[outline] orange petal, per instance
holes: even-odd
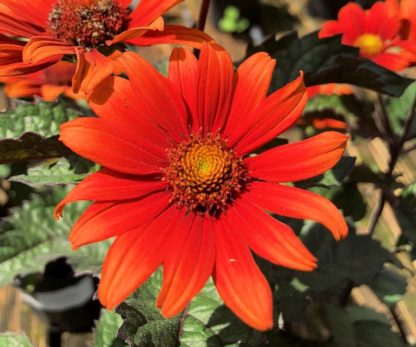
[[[29,23],[21,20],[16,19],[16,18],[6,14],[0,12],[0,29],[3,34],[11,35],[14,36],[27,38],[41,34],[41,31]]]
[[[172,252],[168,253],[164,265],[164,282],[157,302],[158,306],[162,306],[162,314],[167,317],[172,317],[181,312],[193,297],[201,290],[212,273],[214,265],[215,255],[215,243],[213,227],[213,221],[206,217],[196,217],[192,224],[188,224],[186,229],[178,228],[177,236],[174,239],[179,245],[172,246]],[[191,219],[190,215],[182,218]]]
[[[116,43],[134,39],[143,35],[147,32],[150,31],[162,31],[164,28],[164,21],[162,17],[158,17],[154,22],[147,26],[139,26],[131,27],[130,25],[130,28],[117,35],[111,40],[106,41],[107,46],[108,45],[112,45]]]
[[[234,208],[230,208],[226,218],[228,222],[229,227],[241,231],[249,246],[256,254],[275,264],[289,268],[302,271],[310,271],[316,268],[316,259],[302,243],[290,227],[282,223],[269,215],[250,202],[243,197],[236,202]]]
[[[114,201],[138,198],[147,195],[156,191],[164,190],[166,186],[166,182],[155,180],[140,178],[136,176],[125,175],[106,169],[101,169],[100,171],[90,175],[81,182],[56,206],[54,214],[56,218],[62,215],[62,209],[68,204],[77,201],[87,200],[98,201]]]
[[[136,230],[132,230],[117,237],[106,256],[98,290],[98,296],[101,303],[110,310],[120,303],[135,290],[142,285],[157,268],[161,265],[170,246],[171,241],[169,237],[171,231],[175,228],[177,219],[180,217],[181,212],[176,206],[172,206],[147,226]]]
[[[228,142],[231,147],[235,145],[237,154],[242,155],[255,149],[270,141],[293,125],[300,117],[307,101],[307,94],[303,79],[303,72],[301,75],[294,81],[286,85],[263,100],[255,112],[248,115],[245,122],[241,122],[230,134]]]
[[[240,319],[253,328],[260,330],[267,330],[272,328],[273,324],[272,299],[271,290],[266,279],[257,266],[251,254],[247,245],[240,236],[235,233],[233,227],[229,228],[219,222],[215,230],[216,246],[216,262],[214,272],[214,281],[219,294],[223,300],[226,306],[230,308]]]
[[[74,226],[69,237],[72,244],[73,249],[76,249],[83,245],[98,242],[109,238],[141,227],[154,218],[159,218],[160,213],[165,210],[168,205],[171,194],[164,192],[158,192],[135,200],[119,202],[95,202],[88,208]]]
[[[38,36],[31,38],[24,48],[23,53],[23,62],[33,64],[47,59],[51,59],[51,57],[59,57],[59,59],[64,55],[72,55],[76,53],[75,47],[69,43],[52,37],[46,36]]]
[[[249,157],[244,161],[248,166],[251,176],[267,181],[284,182],[293,182],[317,176],[332,168],[341,158],[344,152],[349,137],[338,132],[328,131],[305,140],[290,144],[279,146],[253,157]]]
[[[129,44],[140,46],[148,46],[158,44],[177,44],[188,45],[192,47],[200,49],[203,44],[210,43],[214,43],[214,41],[210,36],[203,32],[199,30],[176,25],[166,25],[162,31],[148,31],[143,35],[139,37],[129,40],[128,41]]]
[[[161,1],[147,0],[141,0],[135,9],[130,16],[131,19],[130,26],[146,26],[155,21],[159,17],[160,17],[171,8],[185,0],[165,0]]]
[[[285,186],[272,183],[260,182],[254,182],[250,184],[250,190],[246,193],[248,199],[252,199],[253,202],[262,208],[271,212],[287,217],[301,219],[306,219],[315,221],[325,226],[333,234],[334,238],[338,240],[346,236],[348,232],[348,227],[341,213],[331,201],[319,195],[303,189]]]
[[[98,118],[86,117],[82,117],[63,124],[61,127],[60,139],[65,145],[78,154],[113,170],[129,174],[137,174],[141,175],[159,173],[161,172],[161,167],[166,164],[166,155],[165,151],[147,138],[140,138],[135,135],[133,129],[127,129],[113,122],[111,123]]]
[[[247,116],[254,112],[266,96],[269,88],[272,75],[275,64],[275,60],[271,59],[269,55],[264,52],[260,52],[251,56],[240,65],[235,73],[234,92],[232,104],[231,108],[223,135],[227,138],[229,133],[242,122],[244,122]]]

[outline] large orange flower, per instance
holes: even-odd
[[[58,218],[66,204],[80,200],[94,201],[74,226],[70,238],[74,248],[116,236],[105,260],[98,292],[100,301],[111,310],[143,283],[162,264],[164,272],[162,288],[156,303],[166,317],[177,315],[201,289],[212,274],[219,293],[228,307],[246,323],[259,330],[272,328],[272,294],[268,283],[253,259],[251,251],[275,264],[308,272],[316,267],[316,259],[304,246],[290,227],[272,217],[270,212],[289,217],[314,220],[326,226],[338,240],[347,234],[347,226],[341,214],[330,201],[317,194],[284,184],[318,175],[332,167],[343,154],[348,136],[335,132],[326,132],[303,141],[285,145],[253,155],[255,151],[290,127],[299,119],[307,99],[302,75],[294,81],[266,97],[275,63],[266,53],[255,54],[240,65],[235,74],[229,54],[218,47],[203,45],[199,62],[188,49],[177,48],[172,52],[167,79],[142,58],[130,52],[123,55],[124,69],[130,80],[112,76],[98,86],[90,99],[90,105],[99,117],[82,117],[62,125],[60,139],[75,152],[106,167],[78,184],[57,207],[55,213]]]
[[[399,16],[391,11],[389,7],[383,2],[378,1],[368,10],[364,11],[358,4],[350,2],[341,9],[338,15],[338,20],[333,20],[325,22],[318,36],[321,38],[342,34],[342,44],[353,46],[360,48],[360,55],[371,60],[380,65],[392,70],[402,70],[408,66],[409,62],[405,54],[409,48],[408,42],[400,37],[401,22]]]
[[[45,101],[54,101],[62,94],[74,99],[78,99],[83,97],[82,93],[74,94],[72,90],[72,78],[75,72],[76,64],[64,61],[61,61],[40,71],[25,75],[0,78],[0,82],[4,82],[5,86],[4,91],[7,96],[11,98],[29,98],[35,96],[41,97]]]
[[[211,40],[207,35],[197,30],[174,25],[165,26],[161,15],[169,9],[184,0],[141,0],[139,4],[133,11],[128,10],[131,0],[2,0],[0,7],[0,76],[20,75],[40,70],[62,59],[64,55],[74,55],[109,46],[113,46],[123,42],[136,45],[149,45],[157,43],[185,43],[198,47],[202,42]]]

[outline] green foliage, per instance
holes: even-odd
[[[86,172],[90,171],[94,166],[85,161],[81,162],[81,158],[79,158],[79,166],[72,163],[65,158],[61,158],[58,160],[54,160],[46,162],[28,169],[28,172],[25,174],[14,176],[10,178],[11,181],[23,183],[35,188],[38,188],[46,185],[49,186],[67,184],[73,184],[78,182],[87,176]]]
[[[27,336],[23,335],[16,334],[8,332],[4,333],[0,333],[0,347],[32,347],[32,345],[29,340]]]
[[[235,33],[233,32],[241,33],[248,29],[250,25],[250,21],[245,18],[240,18],[240,11],[237,7],[231,6],[227,6],[224,11],[224,17],[219,20],[218,25],[221,30],[228,33]]]
[[[164,319],[155,305],[156,296],[160,287],[162,274],[160,269],[138,290],[128,299],[118,307],[117,312],[123,317],[124,322],[119,331],[118,336],[131,346],[148,346],[163,347],[178,346],[189,347],[208,346],[212,347],[221,346],[235,346],[240,342],[255,346],[260,344],[263,340],[262,334],[250,328],[240,321],[230,310],[225,307],[217,293],[213,282],[209,281],[201,292],[191,302],[183,313],[172,319]]]
[[[20,104],[14,109],[8,111],[0,115],[0,163],[12,162],[26,160],[43,159],[57,157],[61,156],[67,152],[66,148],[57,139],[60,124],[76,117],[78,113],[66,104],[62,103],[58,104],[40,102],[36,104]]]
[[[339,36],[322,39],[318,38],[317,31],[301,38],[295,33],[290,33],[277,41],[272,37],[260,46],[249,49],[249,54],[259,51],[268,51],[279,63],[275,70],[272,85],[272,90],[281,87],[298,76],[301,69],[305,74],[305,85],[310,86],[329,83],[346,83],[366,88],[393,96],[400,96],[413,80],[402,77],[368,60],[358,57],[358,49],[342,45]]]
[[[394,132],[398,135],[402,134],[405,121],[408,116],[412,106],[416,98],[416,82],[414,82],[406,89],[402,96],[395,98],[391,98],[386,106],[389,117],[390,117]],[[416,122],[413,122],[412,128],[408,137],[412,137],[416,136]]]
[[[85,204],[71,204],[66,207],[63,218],[56,222],[53,216],[53,210],[56,205],[67,193],[67,189],[57,188],[34,196],[32,200],[24,202],[21,207],[13,209],[11,215],[2,221],[0,227],[0,286],[11,283],[14,276],[19,273],[24,274],[43,270],[45,264],[54,258],[65,255],[70,257],[70,261],[79,270],[97,269],[108,247],[108,243],[100,243],[85,247],[76,252],[72,251],[67,238],[73,224],[85,208]]]
[[[109,311],[103,309],[100,314],[100,318],[97,323],[96,328],[94,332],[94,343],[93,347],[112,347],[115,339],[116,339],[117,332],[123,321],[119,315],[115,312]]]
[[[397,271],[393,271],[392,269],[386,268],[381,271],[376,277],[374,282],[370,286],[371,288],[382,301],[390,307],[394,307],[403,297],[406,291],[407,283],[406,278]]]
[[[397,205],[397,207],[395,210],[396,216],[401,227],[402,235],[414,244],[416,243],[416,183],[414,183],[403,189]]]

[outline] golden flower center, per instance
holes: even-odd
[[[206,138],[192,137],[191,140],[184,142],[174,149],[169,152],[170,164],[166,171],[166,178],[173,193],[172,200],[180,206],[185,206],[188,210],[215,215],[225,209],[227,205],[231,203],[233,199],[241,190],[248,179],[247,172],[242,163],[241,158],[237,157],[232,150],[228,149],[224,143],[219,137],[207,136]]]
[[[106,40],[111,40],[118,34],[127,29],[129,18],[129,10],[121,6],[115,0],[58,0],[49,15],[48,22],[49,32],[55,37],[67,41],[74,45],[83,47],[88,50],[104,45]]]
[[[378,35],[372,34],[367,34],[369,33],[361,35],[360,35],[355,41],[353,45],[360,48],[360,54],[364,56],[370,56],[368,57],[374,56],[380,53],[382,50],[384,46],[382,39]]]

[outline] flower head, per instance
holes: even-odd
[[[0,77],[26,74],[39,71],[62,59],[66,55],[88,55],[91,51],[123,43],[127,43],[135,45],[149,45],[159,43],[182,43],[197,47],[203,42],[211,40],[207,35],[197,30],[174,25],[165,26],[161,15],[183,0],[142,0],[136,8],[130,11],[131,0],[4,0],[0,5]]]
[[[342,43],[346,45],[357,47],[361,56],[369,59],[380,65],[392,70],[401,70],[407,67],[409,63],[406,53],[409,48],[408,43],[400,37],[401,23],[399,15],[391,10],[389,5],[378,0],[369,10],[363,10],[358,4],[350,2],[339,11],[338,20],[327,21],[323,26],[319,34],[320,39],[321,38],[342,34]]]
[[[163,265],[163,283],[157,302],[163,314],[169,317],[180,313],[211,276],[224,303],[246,323],[262,331],[272,327],[272,294],[268,283],[253,259],[251,251],[275,264],[303,271],[312,271],[316,266],[316,259],[296,236],[291,228],[271,216],[270,212],[289,217],[314,220],[326,226],[338,240],[346,235],[347,227],[342,215],[330,201],[314,193],[283,184],[318,175],[332,167],[342,157],[348,136],[335,132],[326,132],[306,140],[277,147],[253,156],[255,151],[297,122],[308,99],[302,76],[266,97],[275,63],[266,53],[258,53],[247,59],[235,73],[229,54],[219,47],[204,44],[198,61],[188,49],[176,48],[171,55],[168,79],[137,55],[125,52],[121,60],[129,80],[112,76],[103,81],[90,97],[90,104],[98,117],[84,117],[62,124],[60,139],[75,152],[102,165],[102,170],[89,176],[72,190],[56,209],[56,216],[60,215],[65,205],[78,200],[94,201],[74,226],[70,238],[74,248],[116,236],[105,260],[98,292],[100,301],[108,308],[116,306],[143,283],[159,266]]]

